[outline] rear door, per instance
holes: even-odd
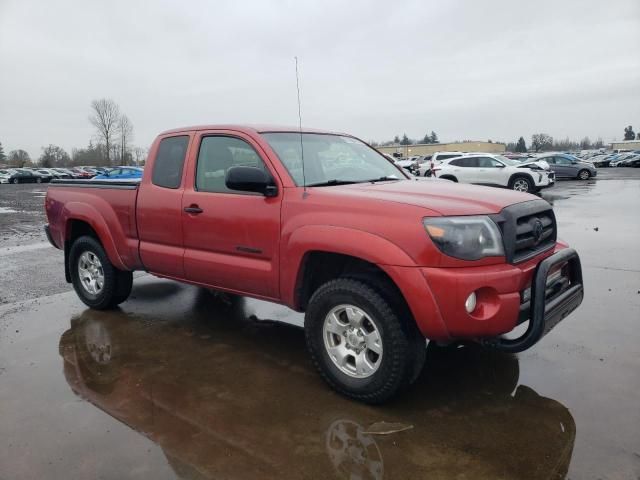
[[[185,276],[192,281],[241,293],[275,299],[279,298],[279,247],[282,188],[276,173],[259,145],[248,136],[238,132],[220,131],[210,131],[199,134],[191,157],[187,182],[182,202],[182,225],[185,249],[184,260]],[[276,197],[266,197],[260,194],[229,190],[225,184],[225,174],[230,167],[242,165],[255,167],[265,170],[274,180],[280,192]]]
[[[454,167],[453,174],[461,183],[476,183],[478,176],[478,161],[477,157],[465,157],[451,161],[450,164]]]
[[[140,254],[143,264],[148,271],[164,276],[176,278],[184,278],[183,257],[184,253],[182,225],[182,198],[184,186],[184,162],[190,146],[192,136],[190,132],[160,137],[152,147],[149,158],[154,160],[151,166],[152,170],[143,180],[139,189],[136,212]]]

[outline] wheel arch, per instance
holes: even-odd
[[[511,187],[514,181],[518,178],[524,178],[528,179],[531,183],[533,188],[537,187],[536,186],[535,181],[530,173],[526,172],[515,172],[510,175],[508,182],[508,186]]]
[[[309,289],[324,279],[328,280],[344,272],[373,275],[380,275],[395,284],[384,265],[416,266],[414,260],[402,249],[388,240],[371,233],[344,227],[310,225],[299,228],[291,234],[282,252],[281,285],[284,303],[299,311],[303,311],[310,296]],[[309,273],[319,268],[323,271],[314,281]]]
[[[118,269],[123,270],[130,270],[122,260],[118,252],[114,238],[105,220],[96,209],[87,204],[71,203],[65,206],[65,228],[64,241],[65,260],[68,260],[68,253],[74,241],[81,236],[86,235],[91,236],[97,239],[105,250],[110,262]],[[69,273],[65,271],[66,277],[70,279]],[[68,267],[68,261],[64,262]]]
[[[325,251],[315,250],[307,252],[302,260],[297,277],[294,296],[297,309],[305,310],[309,300],[313,294],[320,286],[333,279],[344,277],[361,280],[378,290],[389,300],[395,299],[401,303],[403,307],[410,311],[404,295],[391,277],[381,266],[354,256]]]

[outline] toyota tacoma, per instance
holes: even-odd
[[[469,341],[508,352],[519,352],[531,347],[580,304],[584,294],[578,253],[557,239],[557,224],[550,204],[530,194],[410,176],[370,146],[351,135],[306,129],[220,125],[176,129],[160,134],[151,147],[141,182],[86,180],[53,180],[46,195],[47,235],[53,245],[64,251],[66,277],[84,303],[94,309],[110,309],[129,298],[134,270],[195,285],[276,302],[305,313],[305,337],[312,361],[328,384],[343,394],[368,403],[382,403],[416,380],[425,360],[425,338],[443,345]]]

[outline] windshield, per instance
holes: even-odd
[[[356,183],[386,179],[392,180],[408,178],[398,168],[381,154],[362,142],[351,137],[337,135],[288,132],[284,133],[265,133],[263,136],[275,152],[290,174],[297,186],[307,185],[308,186],[330,184]],[[303,176],[301,150],[304,154],[304,181]]]

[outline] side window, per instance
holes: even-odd
[[[479,157],[478,159],[477,157],[478,165],[481,168],[494,168],[501,164],[500,163],[500,162],[492,158],[488,157]]]
[[[470,168],[478,167],[478,158],[476,157],[465,157],[461,159],[460,160],[460,166]]]
[[[544,157],[540,159],[544,161],[551,165],[556,164],[555,157]]]
[[[177,189],[180,185],[185,157],[189,138],[188,136],[165,137],[160,143],[152,172],[152,184],[166,188]]]
[[[453,160],[449,162],[449,165],[454,166],[462,166],[462,163],[464,159],[456,159],[458,160]]]
[[[225,184],[225,176],[228,169],[234,166],[245,166],[256,167],[266,171],[263,161],[252,147],[245,141],[234,137],[220,136],[209,136],[202,139],[198,156],[196,174],[196,183],[195,187],[197,191],[242,194],[253,194],[228,189]]]
[[[554,157],[556,160],[556,164],[563,165],[570,165],[571,162],[567,159],[563,157]]]

